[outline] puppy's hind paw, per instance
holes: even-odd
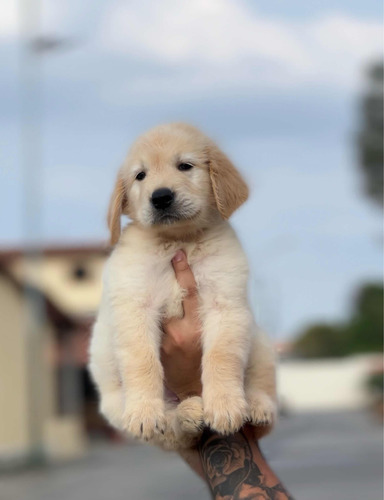
[[[260,391],[256,391],[252,396],[248,398],[249,410],[248,415],[248,419],[251,424],[257,426],[272,426],[276,419],[276,404],[270,396],[264,392]]]
[[[178,406],[176,412],[177,418],[177,422],[180,429],[183,433],[190,434],[194,435],[199,433],[203,428],[204,421],[203,420],[203,406],[202,397],[195,396],[187,399],[181,402]]]

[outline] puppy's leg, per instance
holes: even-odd
[[[261,331],[252,337],[252,343],[248,366],[246,371],[245,386],[246,397],[249,408],[249,419],[252,424],[264,427],[267,434],[271,428],[276,418],[276,391],[275,368],[275,355],[272,346]]]
[[[109,422],[119,430],[123,430],[124,397],[121,382],[116,365],[116,361],[111,343],[112,339],[112,332],[110,328],[103,320],[101,312],[97,321],[94,326],[91,339],[89,353],[89,369],[93,379],[97,386],[100,400],[100,411]]]
[[[148,306],[146,301],[142,305],[130,297],[123,301],[120,296],[119,303],[113,306],[114,326],[114,347],[122,382],[125,399],[124,426],[126,430],[134,436],[149,440],[158,432],[163,433],[165,429],[165,422],[163,392],[163,371],[159,354],[161,335],[159,327],[159,317],[156,309]]]
[[[203,331],[203,347],[202,376],[204,417],[205,423],[215,430],[222,434],[232,434],[240,428],[247,416],[247,404],[244,391],[244,375],[249,353],[249,334],[250,314],[248,310],[242,307],[234,308],[230,304],[226,304],[221,307],[217,305],[206,314]]]

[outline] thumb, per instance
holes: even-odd
[[[185,315],[190,315],[188,314],[194,313],[198,306],[197,299],[197,287],[195,279],[191,269],[188,263],[187,258],[185,254],[181,249],[176,254],[172,260],[173,267],[175,272],[176,278],[179,284],[182,288],[186,290],[186,295],[183,301],[183,306]]]

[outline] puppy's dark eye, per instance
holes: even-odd
[[[176,167],[181,171],[185,171],[189,170],[193,168],[193,165],[189,163],[181,163]]]
[[[136,180],[140,180],[139,181],[143,180],[146,176],[146,172],[143,171],[139,172],[136,176]]]

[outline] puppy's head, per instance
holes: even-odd
[[[231,162],[211,140],[194,127],[184,124],[170,124],[156,127],[139,138],[133,145],[123,165],[120,169],[109,207],[108,220],[112,244],[116,243],[120,234],[120,218],[122,214],[127,215],[140,226],[166,229],[189,227],[200,228],[208,223],[214,213],[219,212],[225,220],[248,198],[248,188],[241,176]]]

